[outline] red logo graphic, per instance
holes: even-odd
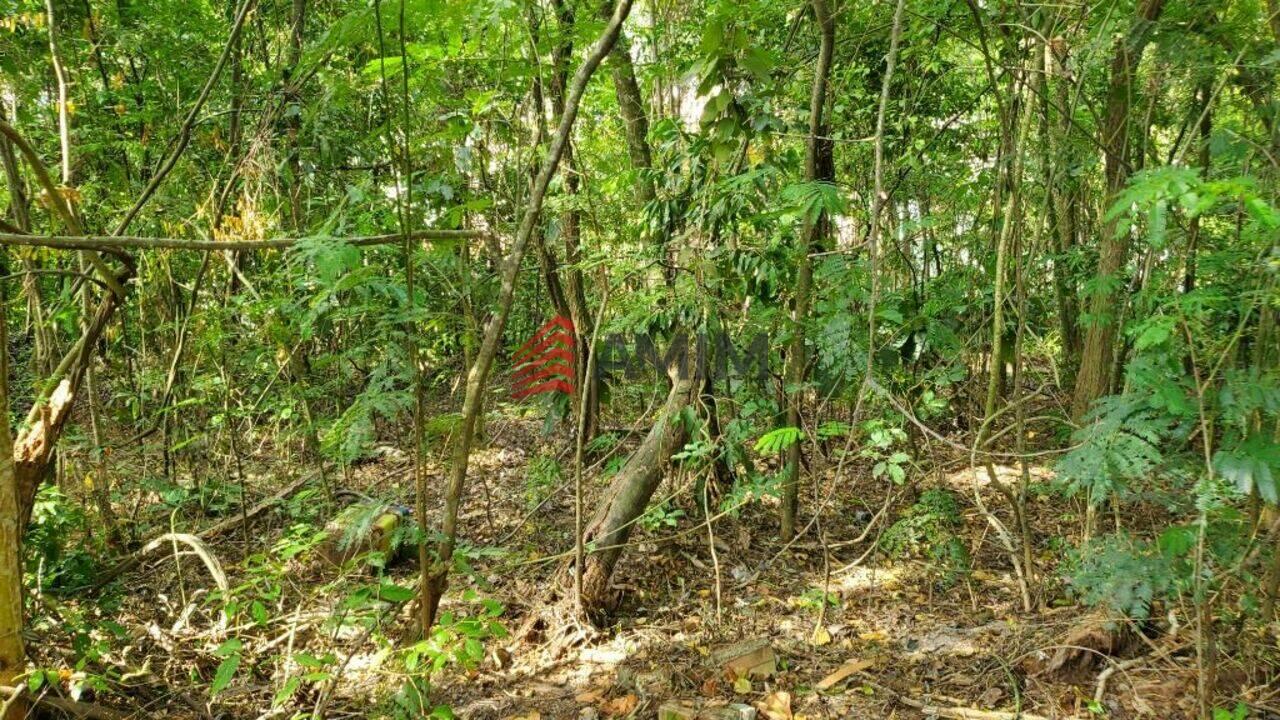
[[[520,399],[545,392],[559,392],[572,396],[574,392],[575,372],[574,328],[570,319],[557,315],[545,324],[517,350],[513,357],[513,398]]]

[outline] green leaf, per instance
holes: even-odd
[[[1142,324],[1140,333],[1135,341],[1135,349],[1141,351],[1165,343],[1172,335],[1176,320],[1167,316],[1158,316]]]
[[[331,654],[327,654],[321,658],[316,657],[307,653],[296,653],[293,658],[300,666],[319,669],[323,668],[336,662],[336,658]]]
[[[774,65],[773,59],[766,50],[754,47],[747,50],[741,60],[742,66],[754,75],[757,79],[764,80],[768,79],[770,73]]]
[[[803,433],[799,428],[787,426],[778,428],[763,435],[754,445],[754,449],[761,454],[777,454],[791,446],[801,438]]]
[[[379,589],[379,595],[380,599],[390,602],[397,603],[403,603],[412,600],[416,594],[414,590],[389,582],[384,582]]]
[[[210,687],[210,696],[214,697],[228,687],[240,665],[242,657],[238,654],[234,654],[225,658],[216,669],[213,681]]]
[[[301,683],[301,678],[296,676],[288,679],[275,695],[272,702],[273,707],[279,707],[289,700],[297,690]]]
[[[900,465],[894,464],[890,464],[888,467],[888,473],[895,484],[901,484],[905,481],[906,475],[905,470]]]
[[[852,428],[849,423],[841,421],[828,421],[821,424],[817,429],[817,436],[821,439],[826,439],[848,435]]]
[[[1172,557],[1182,557],[1195,545],[1196,533],[1187,527],[1174,527],[1166,530],[1159,536],[1158,546],[1165,555]]]
[[[723,34],[724,30],[722,22],[717,18],[712,18],[704,28],[699,48],[701,52],[710,55],[718,53],[723,41]]]
[[[255,623],[261,626],[266,625],[269,619],[269,615],[264,605],[259,600],[254,600],[250,606],[250,613]]]
[[[1280,489],[1277,485],[1275,468],[1280,466],[1280,446],[1262,435],[1253,435],[1237,448],[1229,451],[1218,451],[1213,458],[1214,468],[1223,478],[1229,480],[1243,493],[1247,494],[1255,490],[1264,501],[1273,505],[1280,503]]]
[[[239,653],[243,646],[242,642],[238,639],[234,638],[230,638],[222,643],[214,652],[216,656],[225,658],[235,654]]]

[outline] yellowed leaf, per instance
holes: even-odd
[[[832,636],[825,626],[819,625],[815,627],[810,639],[810,643],[815,646],[824,646],[832,643]]]

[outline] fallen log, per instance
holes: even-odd
[[[318,476],[314,475],[305,475],[271,496],[258,503],[255,507],[241,515],[224,520],[190,537],[200,541],[206,541],[254,519],[296,492]],[[150,541],[139,550],[132,553],[101,574],[94,582],[92,589],[99,589],[139,565],[147,554],[155,549],[161,541],[174,537],[168,533]]]
[[[255,519],[286,498],[291,496],[311,481],[319,477],[319,474],[309,474],[298,479],[284,488],[260,502],[242,515],[228,518],[196,534],[199,538],[206,541]]]

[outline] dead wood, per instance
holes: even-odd
[[[314,473],[300,478],[278,492],[262,501],[242,515],[226,519],[190,537],[198,541],[206,542],[213,538],[256,518],[299,490],[309,482],[317,477]],[[122,559],[99,576],[93,585],[93,589],[99,589],[125,573],[137,567],[148,553],[152,551],[168,534],[150,541],[139,550]]]
[[[939,706],[907,696],[887,686],[872,680],[866,672],[860,673],[866,684],[892,697],[898,702],[918,710],[927,717],[947,718],[951,720],[1049,720],[1043,716],[1024,712],[989,711],[960,706]]]

